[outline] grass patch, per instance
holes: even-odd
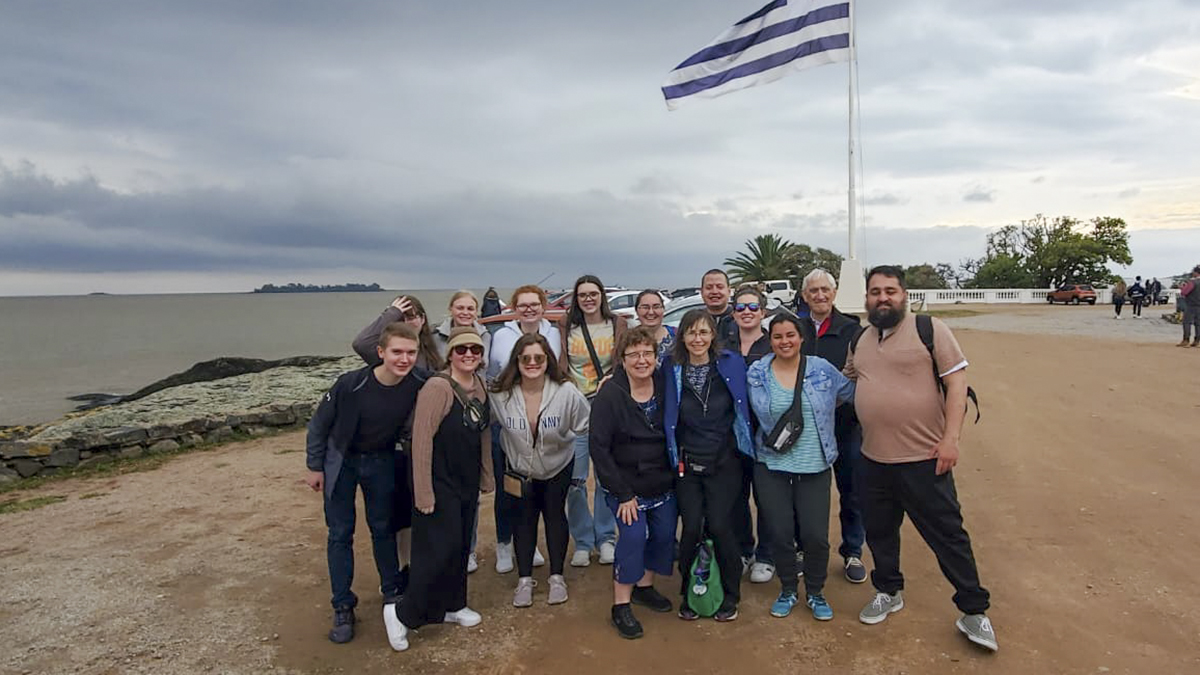
[[[89,499],[101,497],[106,495],[109,493],[99,492],[93,492],[91,493],[87,493],[80,496],[80,499]]]
[[[280,455],[296,453],[301,452],[301,448],[294,448],[290,449],[277,450],[272,454],[276,455]]]
[[[916,312],[940,318],[957,318],[975,316],[983,313],[977,310],[961,309],[933,309]]]
[[[34,489],[55,481],[76,478],[87,478],[108,477],[154,470],[171,461],[178,456],[189,453],[210,451],[222,445],[262,438],[303,428],[302,424],[294,427],[279,428],[272,433],[256,436],[236,431],[234,437],[219,443],[204,443],[186,447],[181,447],[175,450],[144,455],[136,458],[119,458],[114,456],[112,461],[80,468],[64,469],[52,474],[27,478],[0,486],[0,494],[16,491]]]
[[[34,510],[52,504],[62,502],[67,500],[67,496],[53,495],[48,496],[37,497],[26,500],[11,499],[0,503],[0,514],[4,514],[15,513]]]
[[[225,462],[218,462],[214,464],[213,465],[214,468],[225,468],[229,466],[229,463]]]

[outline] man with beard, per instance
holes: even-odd
[[[956,591],[952,599],[963,614],[955,626],[972,642],[992,651],[998,650],[995,633],[988,617],[989,593],[980,583],[968,534],[964,528],[951,470],[957,462],[967,399],[966,360],[951,330],[936,318],[932,319],[934,341],[933,364],[944,386],[944,394],[930,364],[931,355],[919,336],[916,317],[907,313],[907,293],[902,268],[881,265],[870,270],[867,281],[866,307],[870,324],[859,337],[848,358],[844,373],[857,381],[855,407],[864,433],[861,492],[867,542],[875,559],[871,579],[877,595],[859,614],[863,624],[878,624],[903,607],[904,580],[900,570],[900,526],[906,514],[937,558],[940,567]]]

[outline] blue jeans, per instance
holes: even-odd
[[[848,432],[837,437],[839,455],[833,466],[836,483],[839,495],[839,515],[842,541],[838,550],[843,559],[850,556],[861,558],[865,535],[864,522],[861,507],[860,489],[861,477],[861,460],[862,431],[860,426],[856,425]]]
[[[395,453],[389,452],[350,453],[345,458],[333,489],[324,503],[325,518],[328,529],[327,556],[332,592],[331,604],[336,608],[357,606],[357,598],[351,589],[354,573],[353,538],[356,520],[355,503],[357,488],[362,487],[367,523],[371,533],[374,559],[380,579],[380,588],[384,598],[390,600],[399,595],[399,567],[396,539],[392,517],[395,486]]]
[[[574,541],[576,550],[590,551],[604,543],[613,543],[616,539],[616,524],[615,517],[605,504],[603,490],[598,487],[594,496],[594,514],[589,510],[587,480],[590,463],[588,438],[585,434],[576,437],[574,447],[574,470],[572,476],[572,484],[567,496],[567,513],[569,530]]]
[[[497,544],[507,544],[512,542],[513,531],[520,517],[521,502],[507,493],[501,488],[494,490],[494,514]],[[494,423],[491,427],[492,437],[492,456],[494,475],[497,486],[501,486],[506,465],[506,458],[501,444],[500,427]],[[478,512],[478,501],[477,499],[474,518],[475,524],[472,528],[472,537],[469,551],[474,552],[477,544]]]
[[[601,490],[606,502],[605,509],[620,531],[616,546],[613,574],[616,582],[622,584],[635,584],[648,571],[668,577],[673,571],[676,526],[678,521],[678,506],[674,494],[668,494],[667,499],[653,508],[638,511],[638,519],[628,526],[616,520],[615,515],[619,506],[618,498]],[[638,498],[639,504],[643,504],[643,500]]]

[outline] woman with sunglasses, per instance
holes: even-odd
[[[816,620],[832,620],[833,612],[823,595],[829,556],[828,541],[831,467],[839,454],[835,434],[835,411],[838,405],[853,400],[855,385],[827,361],[817,356],[803,356],[801,320],[787,313],[776,316],[768,329],[773,353],[752,364],[747,373],[750,403],[760,425],[755,437],[757,462],[754,467],[754,485],[761,504],[760,517],[765,519],[782,589],[769,611],[773,617],[787,617],[798,600],[798,574],[795,546],[797,530],[803,553],[803,572],[807,605]]]
[[[480,624],[481,616],[467,606],[467,561],[478,496],[494,489],[490,448],[490,416],[485,386],[477,372],[483,357],[483,342],[472,327],[457,327],[450,332],[448,367],[429,379],[418,396],[413,417],[412,444],[412,474],[414,497],[413,528],[413,557],[408,590],[397,604],[385,604],[383,614],[390,645],[397,651],[408,649],[408,631],[433,623],[453,623],[468,627]]]
[[[636,299],[635,310],[640,326],[645,326],[653,331],[658,344],[658,360],[660,364],[669,353],[674,344],[676,332],[675,327],[663,325],[663,320],[665,307],[660,293],[656,290],[648,289],[640,292]]]
[[[601,279],[593,275],[583,275],[573,284],[571,309],[559,322],[560,337],[559,368],[589,400],[597,394],[601,380],[612,371],[616,362],[614,345],[621,341],[627,326],[625,318],[611,312]],[[576,438],[574,472],[571,489],[568,495],[568,520],[576,548],[571,560],[571,566],[584,567],[590,564],[591,551],[598,546],[600,564],[612,564],[615,552],[616,524],[604,501],[603,490],[598,480],[594,501],[594,518],[589,508],[587,481],[589,466],[588,436],[580,436]]]
[[[750,583],[765,583],[770,581],[774,574],[772,553],[766,539],[766,528],[760,516],[757,528],[758,542],[755,546],[755,525],[749,505],[752,493],[754,458],[743,456],[743,482],[741,494],[735,507],[734,524],[739,542],[741,554],[744,561],[754,560],[750,570]],[[738,288],[734,293],[733,317],[738,329],[738,344],[747,367],[771,352],[769,336],[762,326],[766,308],[765,296],[754,286],[746,285]],[[755,493],[755,503],[759,514],[762,508]],[[751,429],[756,431],[756,421],[751,418]]]
[[[762,325],[765,316],[766,304],[763,294],[752,286],[742,286],[734,293],[733,316],[738,329],[738,345],[747,367],[767,354],[771,353],[770,340]]]
[[[503,490],[518,503],[519,516],[513,527],[518,578],[513,600],[514,607],[530,607],[536,583],[532,577],[540,517],[544,524],[550,571],[547,604],[566,603],[567,591],[563,570],[569,536],[565,505],[573,471],[575,437],[588,434],[589,403],[562,374],[552,360],[553,352],[546,338],[535,332],[519,337],[506,365],[492,385],[489,397],[494,414],[501,428],[503,451],[507,461]]]
[[[489,381],[494,381],[511,359],[516,343],[525,335],[542,335],[553,350],[550,366],[553,370],[558,371],[557,361],[560,338],[558,328],[544,317],[547,299],[544,291],[537,285],[523,285],[514,290],[510,299],[510,306],[517,318],[504,324],[492,338],[487,371]],[[520,515],[520,503],[502,490],[496,490],[493,512],[497,539],[495,569],[500,574],[511,572],[514,567],[513,534]],[[505,456],[500,432],[497,428],[493,433],[492,453],[496,475],[502,475],[505,467]],[[477,540],[473,538],[468,566],[470,571],[474,572],[478,565],[475,551]],[[542,554],[535,546],[533,554],[533,565],[537,567],[546,564]]]
[[[675,489],[682,525],[679,568],[682,579],[682,597],[679,618],[692,621],[700,617],[686,602],[691,568],[706,531],[713,541],[725,598],[713,617],[718,621],[732,621],[737,618],[742,568],[740,549],[734,526],[734,509],[742,490],[743,466],[739,456],[753,457],[745,363],[741,354],[717,347],[717,326],[713,317],[704,307],[687,312],[681,320],[674,349],[663,365],[666,409],[664,419],[668,450],[679,474]]]
[[[429,371],[439,370],[444,362],[433,337],[423,305],[416,297],[409,295],[399,295],[392,301],[374,321],[362,329],[352,342],[352,348],[368,365],[377,366],[382,362],[377,353],[376,345],[385,326],[394,322],[403,321],[418,331],[419,341],[419,348],[416,366]]]
[[[657,373],[657,343],[650,329],[640,326],[623,333],[616,350],[621,366],[593,399],[589,433],[590,451],[598,479],[605,487],[605,501],[610,517],[615,516],[620,533],[616,543],[614,568],[614,601],[610,619],[622,638],[634,639],[643,636],[642,626],[632,612],[631,603],[643,605],[657,612],[671,612],[673,604],[653,587],[655,576],[672,574],[677,513],[673,489],[674,474],[667,450],[663,421],[664,391],[662,378]]]
[[[488,364],[487,354],[491,341],[491,333],[481,324],[477,320],[479,303],[474,293],[468,290],[459,290],[452,295],[448,305],[449,316],[432,331],[432,336],[438,351],[439,356],[444,360],[447,356],[450,333],[453,328],[462,326],[474,328],[482,339],[485,350],[483,363]]]

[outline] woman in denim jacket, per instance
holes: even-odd
[[[772,353],[751,365],[746,373],[750,403],[759,424],[755,438],[756,458],[753,481],[761,500],[760,518],[765,519],[782,590],[770,611],[774,617],[786,617],[798,600],[798,574],[794,541],[798,530],[802,549],[807,605],[817,620],[832,620],[833,612],[823,596],[829,555],[828,530],[830,503],[831,467],[837,457],[834,423],[836,405],[853,400],[854,384],[828,362],[814,355],[801,359],[802,336],[799,318],[781,313],[769,326]],[[792,428],[788,438],[771,439],[778,420],[792,407],[800,366],[804,367],[801,391],[801,429]]]

